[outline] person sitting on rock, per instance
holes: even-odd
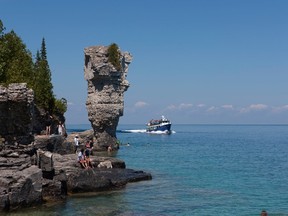
[[[87,169],[88,167],[86,159],[85,161],[84,149],[82,148],[80,152],[78,154],[78,161],[83,168]]]
[[[91,152],[90,143],[88,139],[85,144],[85,156],[86,154],[86,150],[87,152],[90,156]]]

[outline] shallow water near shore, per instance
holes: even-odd
[[[151,173],[153,178],[151,181],[145,181],[127,184],[125,188],[113,191],[90,194],[84,194],[72,196],[65,202],[9,213],[8,215],[95,215],[107,216],[118,215],[124,216],[145,215],[195,215],[199,216],[216,215],[229,215],[258,216],[263,209],[267,211],[269,216],[274,215],[288,216],[288,125],[171,125],[174,132],[170,135],[160,134],[148,134],[143,132],[143,125],[119,125],[117,135],[122,144],[116,156],[126,162],[126,167],[138,170],[143,170]],[[71,126],[66,129],[77,130],[89,129],[88,125]]]

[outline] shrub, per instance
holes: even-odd
[[[120,71],[122,69],[120,59],[121,55],[120,54],[118,45],[115,43],[113,43],[109,46],[108,51],[108,61],[114,66],[116,70]]]

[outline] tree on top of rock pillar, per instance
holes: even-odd
[[[119,48],[117,44],[116,43],[112,43],[108,48],[108,61],[114,66],[117,71],[120,71],[122,69],[120,61],[121,55],[119,52]]]

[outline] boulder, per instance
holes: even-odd
[[[37,150],[37,154],[38,158],[37,163],[39,168],[43,171],[50,172],[54,170],[53,160],[52,156],[54,155],[51,152],[47,151],[45,152],[41,150]]]
[[[151,175],[146,173],[142,171],[137,171],[130,169],[121,169],[117,168],[109,169],[104,168],[104,169],[95,168],[93,169],[81,170],[75,173],[71,173],[68,177],[67,185],[68,187],[68,191],[71,193],[95,192],[114,189],[125,186],[129,182],[134,182],[144,180],[148,180],[152,179]]]
[[[34,146],[36,149],[40,149],[44,151],[49,151],[54,153],[65,154],[69,154],[73,152],[74,148],[72,143],[68,143],[65,141],[65,137],[64,137],[60,135],[52,135],[48,136],[44,135],[37,135],[39,136],[35,136]]]
[[[101,162],[96,166],[99,168],[112,168],[112,164],[111,161],[107,160],[106,160],[102,162]]]
[[[64,155],[54,154],[54,160],[55,176],[61,173],[65,173],[67,180],[67,192],[73,193],[84,192],[95,192],[99,191],[108,190],[122,186],[126,185],[128,182],[132,182],[144,180],[151,180],[152,178],[151,174],[142,171],[138,171],[127,169],[124,161],[115,158],[105,157],[91,156],[91,161],[94,168],[85,169],[81,168],[81,167],[77,161],[77,156],[74,154]],[[111,165],[108,169],[106,166],[98,167],[102,163]]]
[[[0,210],[7,210],[16,209],[22,207],[30,206],[36,204],[42,203],[43,199],[42,198],[42,171],[36,166],[29,166],[31,167],[16,172],[12,169],[8,170],[2,170],[0,173]]]

